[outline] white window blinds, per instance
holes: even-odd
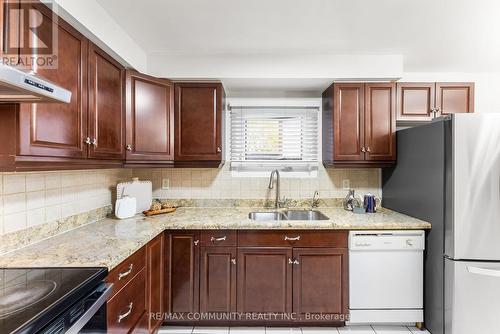
[[[318,117],[319,111],[317,107],[274,107],[270,108],[258,107],[231,107],[231,158],[232,166],[237,166],[246,163],[260,163],[260,165],[305,165],[313,163],[317,165],[318,157]]]

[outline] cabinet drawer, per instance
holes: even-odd
[[[140,319],[146,311],[146,297],[145,293],[146,283],[146,274],[143,268],[135,277],[131,279],[127,285],[108,302],[107,309],[108,314],[107,315],[108,333],[128,333]]]
[[[201,246],[236,246],[237,242],[237,236],[236,231],[222,230],[216,230],[212,231],[203,231],[201,235]]]
[[[324,247],[347,248],[348,241],[347,232],[345,231],[328,231],[282,230],[271,231],[238,231],[238,246],[242,247],[249,246],[256,246],[297,247]]]
[[[108,275],[106,281],[113,284],[113,288],[112,297],[118,292],[139,272],[145,267],[145,261],[146,251],[145,246],[130,256],[111,271]]]

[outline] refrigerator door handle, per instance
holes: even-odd
[[[485,276],[500,277],[500,269],[496,270],[494,269],[490,269],[477,267],[471,266],[467,266],[467,270],[471,273],[483,276]]]

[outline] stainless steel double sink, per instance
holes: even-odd
[[[319,211],[313,210],[288,210],[284,211],[257,212],[249,212],[249,219],[259,221],[272,221],[291,220],[289,221],[298,220],[307,220],[311,221],[316,220],[328,220],[329,218],[325,215]]]

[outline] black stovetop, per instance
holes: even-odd
[[[60,314],[88,293],[104,280],[107,274],[107,268],[9,268],[0,270],[0,333],[32,333],[41,329]]]

